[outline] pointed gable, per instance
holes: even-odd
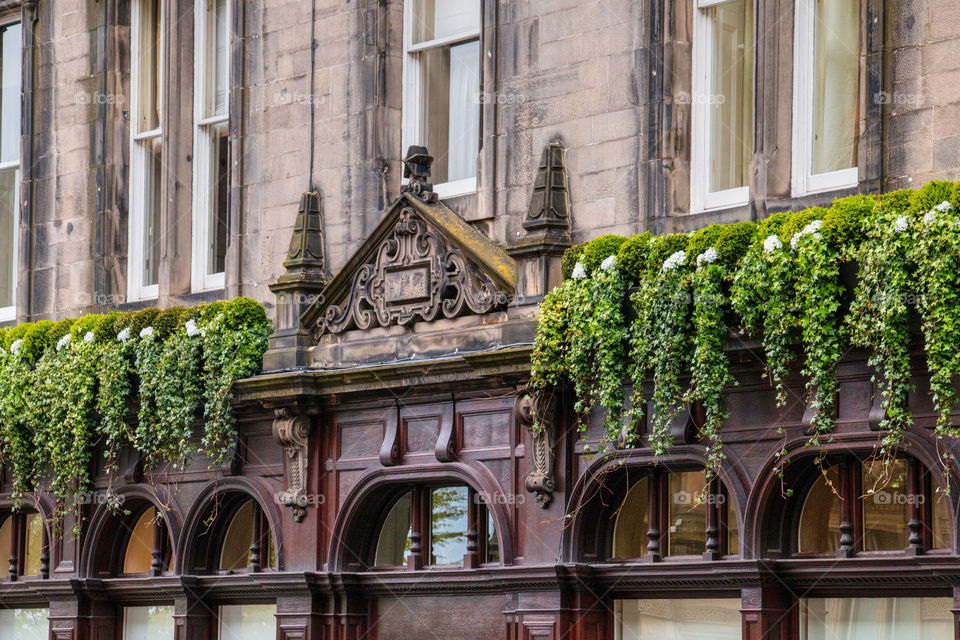
[[[470,314],[482,314],[504,308],[516,290],[516,263],[504,250],[471,226],[441,202],[426,202],[412,193],[404,193],[391,207],[372,233],[323,291],[318,300],[301,317],[302,326],[318,341],[324,334],[395,325],[409,325],[419,322]]]

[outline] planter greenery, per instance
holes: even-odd
[[[602,410],[609,440],[626,447],[636,443],[638,419],[645,408],[644,383],[652,381],[649,443],[659,455],[671,447],[671,423],[686,403],[701,405],[700,438],[707,448],[708,474],[715,474],[723,460],[721,433],[728,416],[723,391],[735,384],[726,350],[732,330],[759,339],[765,352],[765,368],[781,406],[787,402],[785,378],[795,360],[801,359],[807,404],[814,415],[808,444],[819,447],[830,439],[836,422],[837,369],[844,352],[854,345],[868,350],[885,411],[880,448],[887,462],[904,443],[904,434],[912,422],[906,401],[910,391],[910,307],[914,304],[920,319],[933,399],[939,414],[935,432],[940,439],[958,437],[960,430],[951,424],[950,413],[960,402],[955,385],[960,368],[960,183],[933,182],[918,190],[903,190],[878,197],[859,195],[836,200],[830,207],[775,214],[762,221],[709,226],[696,232],[655,237],[646,233],[628,238],[606,235],[570,249],[564,257],[564,283],[549,293],[542,304],[532,360],[532,385],[538,389],[569,382],[574,390],[581,429],[591,408]],[[856,270],[856,289],[851,291],[841,274]],[[626,409],[622,388],[631,382],[635,393]]]
[[[237,436],[230,401],[230,387],[235,380],[258,373],[272,327],[262,306],[246,297],[189,308],[156,309],[88,316],[75,320],[34,322],[0,330],[0,455],[12,470],[15,498],[48,485],[57,502],[57,519],[89,489],[93,450],[102,447],[108,472],[116,473],[119,448],[130,444],[141,453],[146,469],[183,468],[197,452],[206,454],[215,463],[223,463]],[[132,407],[138,407],[137,416],[130,415]],[[202,435],[197,446],[195,432]]]

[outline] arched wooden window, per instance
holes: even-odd
[[[49,566],[48,551],[43,517],[38,512],[9,512],[0,515],[0,579],[15,580],[22,577],[48,577]]]
[[[492,517],[484,502],[477,493],[467,486],[414,487],[400,494],[393,503],[380,525],[373,554],[373,566],[379,568],[403,567],[419,569],[426,565],[475,567],[485,563],[496,563],[500,561],[498,540]]]
[[[657,469],[650,472],[630,487],[618,509],[613,530],[612,557],[621,559],[649,557],[702,555],[710,560],[738,553],[739,545],[736,505],[721,482],[715,478],[707,484],[705,472],[701,470],[668,472]]]
[[[861,552],[905,552],[915,554],[930,550],[950,548],[952,534],[947,503],[933,491],[931,475],[922,464],[912,459],[902,458],[886,462],[881,460],[862,460],[851,457],[838,460],[812,481],[805,495],[799,521],[796,549],[801,554],[851,555]]]
[[[257,502],[249,498],[237,508],[224,529],[218,567],[222,572],[234,572],[251,570],[276,569],[276,554],[272,535],[265,515]]]
[[[163,518],[158,516],[156,508],[150,505],[137,512],[132,513],[130,517],[124,519],[121,526],[126,535],[126,539],[123,557],[119,572],[124,575],[162,575],[163,572],[172,570],[172,552]]]

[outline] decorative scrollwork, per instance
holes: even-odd
[[[351,329],[364,330],[396,324],[407,326],[419,321],[432,321],[439,317],[452,318],[468,312],[482,314],[507,305],[508,298],[486,274],[472,264],[457,248],[450,246],[439,232],[433,230],[408,206],[401,211],[390,235],[383,240],[377,249],[374,262],[363,265],[356,270],[347,298],[342,304],[331,304],[317,323],[314,331],[316,340],[327,333],[338,334]]]
[[[516,408],[518,419],[530,432],[532,445],[531,468],[525,480],[526,490],[535,494],[535,500],[540,508],[546,508],[552,500],[552,494],[555,490],[555,480],[554,469],[556,453],[556,402],[554,390],[534,390],[526,386],[517,393]],[[539,423],[539,429],[532,428]]]
[[[275,408],[275,418],[273,422],[273,438],[283,449],[283,457],[286,482],[286,487],[278,497],[279,504],[292,507],[292,517],[297,522],[301,522],[305,518],[308,501],[306,493],[306,478],[308,454],[308,440],[313,427],[309,416],[294,412],[288,407]]]

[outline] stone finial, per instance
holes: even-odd
[[[518,261],[518,286],[514,302],[517,306],[538,303],[547,292],[562,281],[560,266],[563,252],[572,245],[566,174],[563,162],[563,146],[558,142],[552,142],[545,147],[533,185],[530,202],[526,218],[522,225],[527,234],[508,249],[508,253]]]
[[[297,215],[287,257],[284,264],[288,272],[300,270],[318,270],[322,274],[325,259],[323,245],[322,222],[320,208],[320,195],[316,192],[302,193],[300,208]]]
[[[264,356],[264,370],[272,370],[301,367],[307,364],[307,350],[310,345],[310,332],[301,327],[300,317],[318,297],[327,281],[324,270],[323,230],[320,193],[309,192],[302,195],[285,263],[286,272],[269,286],[277,298],[275,329],[270,339],[268,350]]]
[[[402,187],[402,191],[410,193],[427,202],[437,202],[437,194],[433,192],[433,185],[428,182],[431,172],[431,167],[434,159],[429,153],[428,148],[421,146],[411,145],[402,161],[404,165],[403,177],[408,179],[408,184]]]
[[[556,228],[565,231],[569,229],[569,216],[566,172],[563,161],[563,148],[560,142],[552,142],[544,148],[534,184],[526,219],[522,225],[529,231],[541,229]]]

